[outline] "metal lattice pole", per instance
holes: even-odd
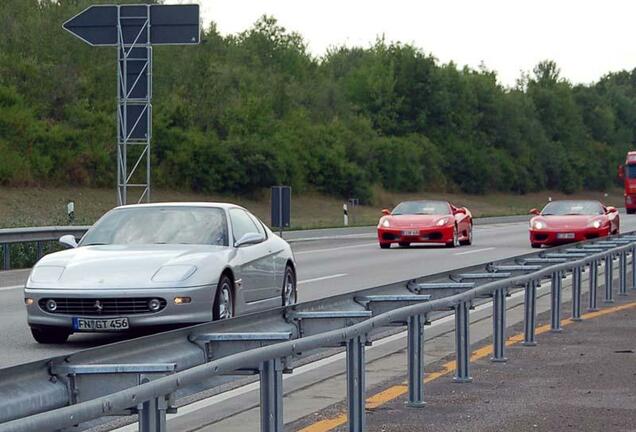
[[[605,277],[605,296],[604,303],[614,303],[613,294],[613,257],[611,253],[608,253],[605,257],[604,275]]]
[[[505,362],[508,360],[505,356],[505,343],[506,335],[505,337],[506,321],[506,291],[503,289],[496,289],[493,295],[493,356],[491,359],[492,362]]]
[[[552,274],[551,283],[551,332],[562,332],[561,323],[561,296],[562,274],[560,271],[557,271]]]
[[[472,382],[472,378],[469,371],[470,365],[470,348],[469,325],[469,302],[460,302],[455,307],[455,326],[456,348],[456,372],[453,381],[457,383],[463,383]]]
[[[408,398],[407,405],[414,407],[420,407],[425,405],[423,399],[424,359],[423,361],[424,340],[422,320],[422,315],[409,316],[408,323]]]
[[[573,269],[572,286],[573,286],[572,299],[572,321],[581,321],[581,285],[582,269],[579,265]]]
[[[598,311],[597,302],[597,298],[598,276],[598,261],[595,260],[589,263],[589,302],[588,311]]]
[[[282,365],[279,359],[272,360],[264,361],[261,365],[259,370],[260,380],[260,395],[261,401],[260,405],[261,425],[261,432],[283,432],[283,402]]]
[[[619,256],[619,296],[627,296],[627,255],[625,251],[622,251]]]
[[[346,342],[347,379],[347,394],[348,416],[348,432],[363,432],[365,429],[365,353],[364,340],[360,335]]]
[[[523,346],[536,346],[535,334],[536,320],[536,289],[537,283],[534,279],[527,283],[525,287],[524,310],[524,337]]]

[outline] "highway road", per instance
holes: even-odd
[[[330,239],[292,243],[298,264],[299,301],[307,301],[397,281],[482,263],[507,257],[532,252],[528,240],[528,223],[524,222],[475,226],[474,246],[451,249],[435,246],[426,246],[380,250],[373,235],[363,234],[342,240]],[[2,329],[0,336],[0,368],[6,367],[61,354],[69,353],[121,339],[123,335],[111,335],[79,334],[71,336],[67,344],[59,346],[39,345],[32,339],[27,325],[21,288],[0,288],[0,325]],[[636,230],[636,216],[622,215],[622,231]]]

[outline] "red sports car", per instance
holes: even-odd
[[[423,201],[406,201],[399,204],[391,211],[384,209],[377,228],[380,248],[390,248],[392,243],[397,243],[403,247],[407,247],[412,243],[443,243],[448,247],[454,247],[472,244],[473,228],[472,215],[469,210],[464,207],[456,207],[446,201],[421,200]]]
[[[537,216],[531,217],[529,230],[531,247],[537,248],[543,245],[552,245],[582,241],[588,239],[607,236],[618,233],[620,221],[618,212],[616,208],[604,205],[597,201],[567,200],[549,202],[540,213],[537,209],[533,209],[529,212]]]

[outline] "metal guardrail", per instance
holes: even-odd
[[[473,302],[481,298],[493,298],[493,362],[505,361],[506,295],[511,289],[524,288],[524,346],[536,345],[535,330],[537,286],[546,278],[551,278],[551,330],[560,332],[562,279],[567,271],[572,273],[572,320],[579,320],[581,315],[582,272],[589,267],[589,310],[597,309],[598,267],[603,262],[605,273],[605,302],[612,302],[614,293],[613,262],[618,257],[619,295],[627,295],[627,254],[631,255],[631,288],[636,287],[636,232],[593,243],[596,248],[567,246],[488,264],[357,292],[322,300],[166,333],[48,360],[45,371],[35,368],[36,363],[0,371],[0,420],[12,410],[14,420],[0,424],[0,432],[36,431],[54,431],[110,415],[138,414],[140,431],[166,431],[166,413],[175,410],[173,403],[175,394],[188,386],[196,386],[213,376],[252,373],[259,373],[261,388],[261,431],[283,431],[282,372],[290,372],[300,354],[335,346],[346,346],[348,419],[350,431],[363,431],[365,424],[364,348],[380,330],[389,326],[404,325],[408,327],[408,403],[415,406],[423,404],[423,325],[434,312],[451,310],[455,316],[456,352],[455,382],[470,382],[469,310]],[[134,354],[135,362],[122,363],[125,348],[133,351],[150,342],[155,344],[150,353],[171,352],[179,361],[164,361],[165,356],[154,358],[148,351]],[[20,390],[35,393],[42,406],[28,406],[29,413],[21,405]],[[125,389],[101,395],[90,391],[117,380]],[[195,346],[204,363],[191,367],[186,363],[187,351]],[[53,403],[52,387],[62,398]],[[7,390],[2,381],[14,377]],[[155,358],[155,365],[141,360]],[[563,254],[559,258],[549,257],[553,253]]]
[[[3,261],[2,266],[3,271],[11,269],[11,254],[10,245],[20,243],[36,243],[36,259],[39,260],[43,255],[43,242],[57,241],[62,235],[72,234],[77,238],[82,237],[90,227],[88,226],[48,226],[46,227],[39,227],[17,228],[0,229],[0,244],[2,248]]]

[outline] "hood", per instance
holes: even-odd
[[[424,227],[434,226],[440,219],[445,218],[449,218],[452,220],[452,215],[390,215],[385,217],[393,227],[399,228]]]
[[[606,216],[600,215],[550,215],[546,216],[537,216],[532,219],[531,223],[537,221],[541,221],[546,224],[548,229],[581,229],[588,228],[593,221],[598,220],[605,224],[606,220]]]
[[[81,247],[47,255],[34,266],[26,286],[32,288],[99,289],[161,288],[204,285],[213,282],[210,278],[210,270],[215,271],[217,277],[230,260],[233,249],[226,247],[203,245],[102,245]],[[171,274],[168,278],[155,276],[163,266],[170,266]]]

